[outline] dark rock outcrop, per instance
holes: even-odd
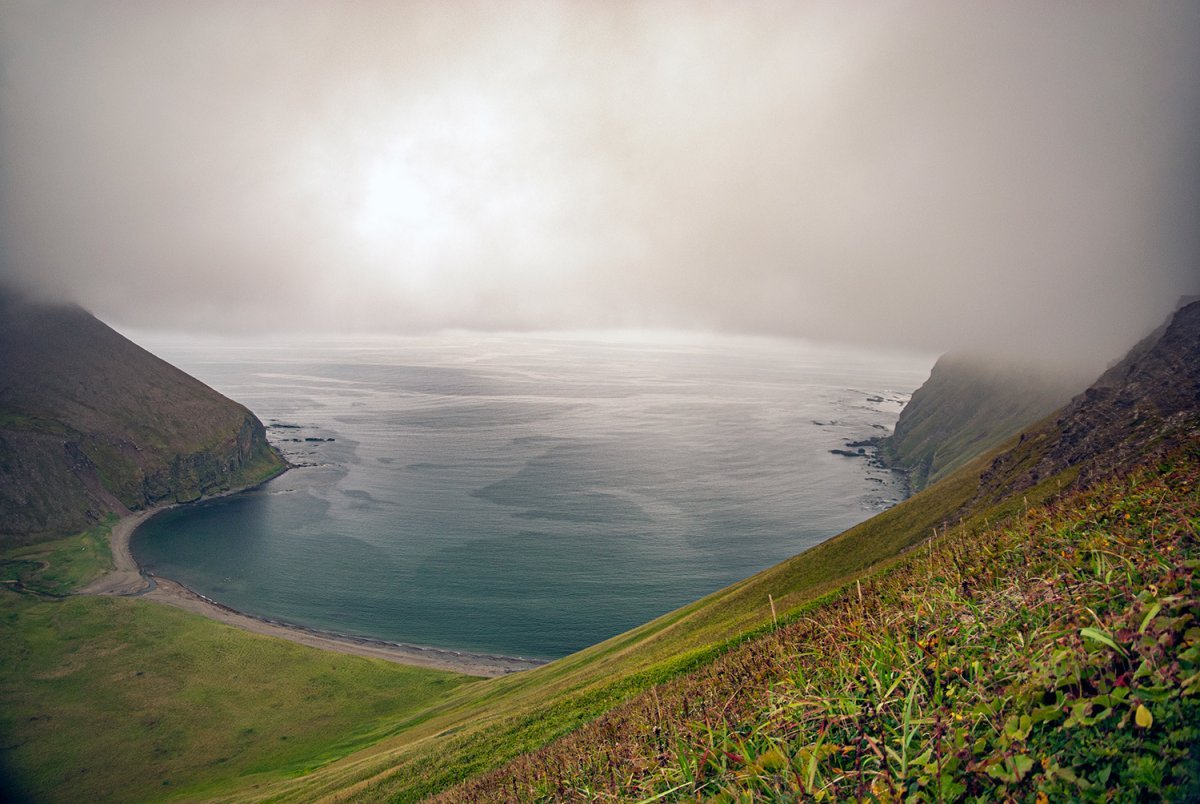
[[[250,411],[129,341],[79,307],[34,302],[0,290],[0,543],[31,541],[77,531],[114,512],[143,508],[164,501],[186,501],[269,477],[283,469],[285,463],[267,442],[263,425]]]
[[[1168,323],[1136,346],[1125,358],[1105,372],[1092,386],[1069,402],[1049,423],[1022,435],[1020,444],[997,458],[981,479],[984,490],[1002,485],[1012,491],[1020,491],[1069,468],[1078,467],[1081,483],[1122,469],[1132,463],[1169,450],[1186,441],[1200,438],[1200,300],[1179,308]]]

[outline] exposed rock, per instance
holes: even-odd
[[[1075,465],[1079,467],[1082,481],[1106,474],[1200,436],[1200,302],[1193,302],[1178,310],[1167,324],[1137,345],[1128,356],[1105,372],[1091,387],[1074,398],[1048,423],[1023,435],[1017,447],[998,457],[982,478],[985,493],[1001,482],[1019,491]]]

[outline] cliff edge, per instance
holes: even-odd
[[[972,459],[998,445],[1065,404],[1086,385],[1089,378],[989,356],[950,353],[939,358],[932,369],[929,379],[915,392],[898,419],[893,435],[879,441],[880,456],[889,466],[907,473],[913,492],[942,479]]]
[[[1169,451],[1183,443],[1200,438],[1200,301],[1192,301],[1179,308],[1167,323],[1134,347],[1125,358],[1108,369],[1094,384],[1058,411],[1053,420],[1025,433],[1013,449],[996,458],[981,480],[984,496],[1018,492],[1070,467],[1077,467],[1084,481],[1116,473],[1129,465]]]
[[[0,545],[29,542],[83,530],[113,512],[141,509],[163,501],[184,501],[260,480],[282,471],[286,463],[267,442],[263,425],[250,411],[126,339],[80,307],[31,300],[0,289]]]

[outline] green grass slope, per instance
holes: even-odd
[[[107,569],[111,561],[103,526],[76,536],[7,551],[0,560],[0,747],[0,799],[44,801],[151,801],[171,797],[208,798],[254,779],[278,779],[298,775],[381,739],[401,723],[474,678],[332,653],[248,633],[172,608],[137,599],[66,596]]]
[[[1109,800],[1194,800],[1200,793],[1200,439],[1168,458],[1050,504],[1032,507],[1002,526],[960,527],[933,538],[886,571],[877,572],[701,669],[638,696],[561,741],[449,792],[442,800],[678,799],[777,800],[806,796],[816,800]]]

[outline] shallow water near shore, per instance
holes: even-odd
[[[268,435],[298,467],[254,491],[165,511],[135,531],[130,549],[144,566],[243,612],[321,629],[407,643],[516,656],[555,658],[620,633],[795,554],[896,502],[904,492],[893,475],[862,458],[831,454],[851,442],[889,433],[906,398],[927,377],[931,356],[867,351],[772,339],[675,336],[513,335],[452,334],[443,336],[240,344],[134,336],[152,351],[252,409],[268,426]]]

